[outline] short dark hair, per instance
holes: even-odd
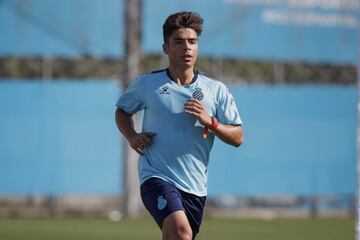
[[[201,16],[198,13],[194,12],[187,12],[183,11],[185,12],[178,12],[173,14],[168,17],[163,25],[163,34],[164,42],[167,43],[172,33],[177,30],[181,28],[190,28],[194,30],[197,34],[199,36],[201,35],[202,29],[203,20]]]

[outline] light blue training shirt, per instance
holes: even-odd
[[[196,117],[184,112],[184,104],[191,98],[195,98],[201,101],[208,115],[216,117],[221,124],[243,125],[232,95],[224,84],[208,77],[200,72],[196,72],[192,83],[188,85],[179,85],[171,79],[168,69],[141,75],[124,91],[116,105],[130,115],[144,109],[142,132],[155,132],[150,145],[146,147],[139,160],[139,175],[141,184],[151,177],[157,177],[173,184],[178,188],[186,192],[200,196],[206,196],[209,154],[212,147],[215,135],[210,131],[205,140],[203,136],[204,127],[198,121]]]

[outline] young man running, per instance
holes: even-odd
[[[207,171],[209,156],[215,136],[219,137],[222,141],[237,147],[243,143],[242,123],[233,98],[224,84],[210,78],[194,69],[198,53],[198,38],[202,31],[203,20],[197,13],[189,12],[180,12],[169,16],[163,26],[163,35],[164,39],[163,50],[168,57],[169,65],[167,69],[141,75],[125,90],[117,103],[116,122],[119,129],[129,143],[131,147],[141,155],[139,162],[139,171],[142,201],[161,229],[163,240],[189,240],[194,239],[200,228],[207,191]],[[134,129],[132,123],[132,114],[144,109],[142,132],[138,134]]]

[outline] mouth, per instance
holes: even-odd
[[[182,58],[186,60],[191,60],[193,58],[192,55],[183,55]]]

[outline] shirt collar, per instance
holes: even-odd
[[[197,81],[199,71],[194,69],[194,76],[190,84],[186,84],[186,85],[190,85],[196,82],[196,79]],[[166,71],[167,76],[169,77],[171,81],[173,81],[175,84],[176,82],[171,76],[169,70],[169,68],[167,68]]]

